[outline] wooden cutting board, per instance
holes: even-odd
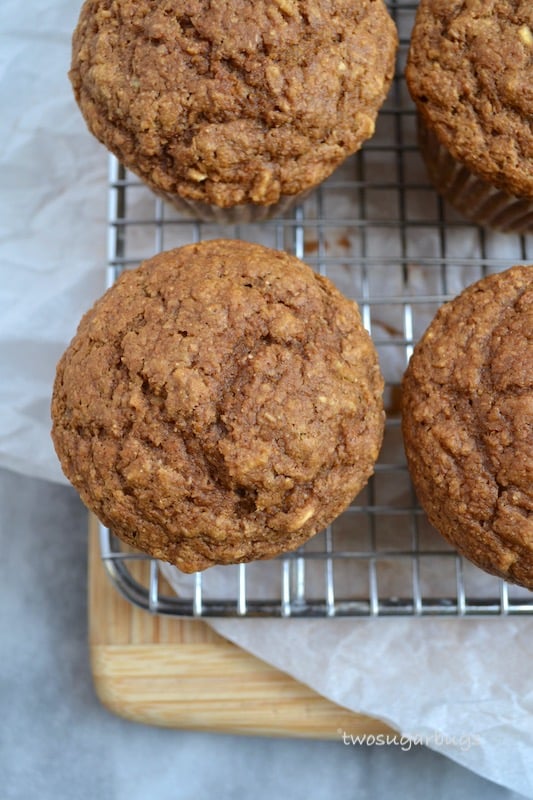
[[[355,735],[362,734],[392,733],[391,729],[378,720],[350,712],[321,697],[312,690],[219,636],[203,621],[178,619],[152,615],[134,606],[122,597],[109,580],[100,558],[97,524],[92,518],[89,528],[89,630],[91,663],[96,691],[102,703],[115,713],[135,721],[169,727],[237,733],[303,737],[341,740],[342,731]],[[135,569],[145,569],[143,562],[135,562]]]

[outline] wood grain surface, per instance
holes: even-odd
[[[90,654],[96,692],[104,705],[121,716],[144,723],[178,728],[263,735],[303,737],[340,740],[343,731],[353,735],[387,733],[393,732],[380,721],[348,711],[321,697],[311,689],[222,638],[203,621],[172,618],[154,615],[136,607],[121,596],[108,578],[100,558],[96,520],[92,517],[89,528],[89,622]],[[133,569],[142,571],[148,565],[134,561]]]

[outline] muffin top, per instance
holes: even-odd
[[[356,304],[295,257],[257,245],[237,241],[215,240],[164,252],[123,275],[82,319],[77,333],[58,366],[52,402],[53,440],[65,473],[91,510],[123,539],[189,572],[218,563],[231,563],[267,557],[294,548],[328,524],[349,504],[372,472],[383,433],[382,381],[373,344],[363,327]]]
[[[527,0],[421,0],[412,36],[406,74],[409,89],[422,117],[451,154],[476,174],[507,193],[521,197],[533,197],[533,2]]]
[[[249,202],[266,205],[275,203],[281,194],[293,195],[316,185],[373,133],[376,114],[384,99],[393,74],[397,40],[395,27],[382,0],[257,0],[186,0],[85,0],[74,36],[70,76],[78,103],[92,133],[154,189],[226,208]]]
[[[533,589],[533,271],[531,267],[518,267],[490,276],[471,286],[455,299],[441,308],[415,350],[404,378],[402,392],[404,438],[409,467],[420,501],[433,525],[461,552],[486,571]]]

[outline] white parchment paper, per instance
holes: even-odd
[[[81,3],[70,0],[4,0],[0,5],[0,88],[2,143],[0,154],[1,187],[0,292],[2,313],[0,319],[0,465],[29,475],[64,481],[49,438],[49,401],[56,361],[72,336],[82,314],[104,290],[107,153],[89,136],[73,100],[66,75],[70,56],[70,38]],[[488,778],[533,798],[533,681],[533,620],[519,619],[460,620],[402,619],[365,620],[220,620],[210,623],[224,636],[309,685],[323,695],[348,708],[382,718],[402,734],[408,735]],[[351,733],[339,732],[339,740]]]

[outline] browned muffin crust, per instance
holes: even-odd
[[[375,349],[361,322],[356,304],[343,297],[332,284],[291,255],[240,241],[215,240],[162,253],[121,277],[82,319],[77,334],[58,365],[52,404],[53,440],[65,473],[97,516],[124,540],[187,571],[268,557],[296,547],[325,526],[347,506],[372,473],[383,433],[382,382]]]
[[[411,94],[424,121],[450,153],[475,174],[507,193],[519,197],[533,197],[533,2],[526,0],[421,0],[411,40],[406,76]]]
[[[409,468],[420,501],[433,525],[470,560],[488,572],[533,590],[533,271],[531,267],[518,267],[487,277],[468,288],[457,298],[441,308],[415,350],[402,385],[403,433]]]
[[[344,159],[372,135],[377,111],[384,99],[393,75],[397,33],[382,0],[265,0],[220,0],[214,4],[208,0],[85,0],[74,36],[70,77],[78,103],[92,133],[155,190],[223,207],[252,203],[268,205],[277,202],[280,196],[298,194],[321,182]]]

